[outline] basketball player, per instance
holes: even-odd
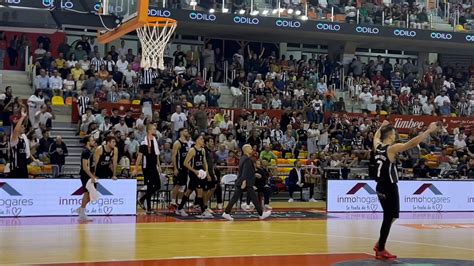
[[[17,178],[28,178],[28,172],[27,167],[30,156],[29,142],[25,133],[25,127],[23,124],[28,115],[25,109],[21,107],[21,116],[17,122],[10,140],[12,160],[11,161],[10,176]]]
[[[375,178],[377,183],[376,189],[379,200],[383,210],[383,220],[380,232],[380,237],[374,248],[376,259],[394,259],[398,257],[389,253],[385,248],[386,241],[390,231],[391,225],[399,216],[399,196],[397,183],[398,181],[398,174],[396,164],[396,155],[415,147],[424,140],[432,133],[439,129],[436,122],[431,123],[428,129],[414,138],[405,143],[395,143],[397,134],[394,128],[385,120],[377,131],[374,137],[373,147],[375,151],[374,154],[376,163],[377,171]]]
[[[102,145],[97,148],[94,154],[95,176],[100,179],[108,179],[112,178],[115,180],[117,179],[116,175],[116,171],[118,158],[118,150],[116,147],[116,140],[114,136],[109,135],[105,139],[105,145]]]
[[[90,201],[90,197],[89,192],[86,187],[87,184],[90,178],[95,185],[97,181],[95,176],[93,173],[94,166],[93,163],[93,156],[92,149],[96,146],[96,142],[93,136],[88,136],[84,138],[87,140],[86,145],[81,155],[81,162],[80,177],[83,188],[85,192],[84,192],[81,205],[76,211],[79,215],[79,221],[87,221],[89,220],[86,214],[86,206]]]
[[[177,198],[181,199],[186,186],[188,181],[188,169],[184,167],[184,161],[186,157],[189,150],[188,140],[190,136],[188,130],[185,128],[181,128],[178,130],[179,138],[173,145],[172,152],[172,161],[174,178],[173,179],[173,186],[172,194],[171,205],[177,207]]]
[[[253,149],[250,144],[245,144],[242,148],[243,154],[240,160],[239,165],[239,171],[237,179],[235,183],[235,191],[230,201],[226,207],[222,217],[230,221],[234,220],[230,213],[235,203],[240,199],[243,192],[246,191],[247,193],[247,197],[249,197],[253,203],[259,215],[259,219],[263,220],[267,218],[271,215],[271,211],[267,211],[263,212],[262,206],[253,187],[255,184],[256,175],[255,177],[255,167],[252,159]]]
[[[207,161],[206,163],[204,144],[204,136],[198,134],[195,138],[195,146],[190,149],[184,161],[184,166],[188,169],[189,173],[189,182],[188,187],[176,211],[176,215],[187,216],[187,213],[183,210],[184,206],[188,200],[190,195],[192,191],[196,191],[196,202],[199,206],[201,210],[202,215],[199,217],[206,218],[213,218],[212,214],[205,211],[205,207],[203,197],[204,189],[207,181],[198,177],[199,170],[203,170],[206,171],[208,181],[212,180],[211,179],[208,173]]]
[[[151,199],[154,194],[159,190],[161,186],[160,181],[160,175],[162,172],[160,164],[159,157],[160,152],[158,146],[158,142],[155,137],[156,133],[156,127],[152,124],[147,124],[147,134],[145,138],[141,144],[140,144],[135,168],[132,175],[136,176],[138,169],[140,165],[142,166],[145,184],[147,186],[147,190],[144,196],[143,196],[138,200],[138,204],[146,211],[147,215],[156,214],[156,212],[152,210],[151,205]],[[146,209],[143,203],[146,199]],[[144,163],[141,165],[142,161]]]
[[[212,214],[213,212],[210,207],[212,205],[210,201],[212,197],[218,186],[218,178],[214,164],[214,140],[211,135],[205,139],[206,146],[205,147],[205,153],[206,161],[208,165],[208,172],[211,180],[207,182],[206,187],[204,193],[204,201],[207,212]],[[222,197],[217,196],[217,203],[222,205]],[[223,191],[217,191],[221,193]]]

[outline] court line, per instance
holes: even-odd
[[[114,259],[110,260],[94,260],[72,261],[63,262],[29,263],[21,263],[20,265],[23,265],[27,264],[31,265],[60,264],[88,263],[116,262],[125,262],[129,261],[133,262],[140,261],[152,261],[175,260],[198,259],[209,259],[230,258],[253,257],[263,257],[282,256],[280,257],[289,256],[295,256],[328,255],[351,255],[362,254],[367,255],[373,257],[373,255],[365,252],[337,252],[323,253],[321,252],[309,253],[305,253],[283,254],[282,253],[274,254],[264,254],[234,255],[206,256],[189,256],[164,258],[146,259],[130,259],[118,260]],[[11,263],[7,264],[2,264],[2,266],[13,265],[19,265],[18,263]]]
[[[160,225],[161,226],[155,226],[155,224],[151,224],[145,224],[144,223],[145,227],[139,228],[134,228],[137,230],[154,230],[158,229],[165,230],[195,230],[208,231],[231,232],[256,233],[281,234],[285,234],[305,236],[326,236],[338,238],[355,239],[361,239],[366,240],[377,241],[377,238],[372,238],[356,236],[346,236],[329,234],[311,233],[290,232],[286,231],[266,231],[262,230],[256,231],[257,230],[235,229],[197,228],[191,227],[168,227]],[[435,247],[444,248],[455,249],[469,251],[474,251],[474,249],[467,248],[461,247],[432,244],[420,242],[416,242],[390,239],[390,242],[415,245],[419,245]],[[90,231],[99,230],[103,232],[104,228],[83,228],[73,228],[72,230],[80,231],[84,231],[86,230]],[[115,231],[121,231],[123,228],[107,228],[104,230]],[[57,227],[56,229],[52,229],[34,230],[37,231],[41,231],[46,232],[50,231],[57,232]],[[25,232],[28,230],[20,230]],[[230,221],[226,223],[231,224]]]

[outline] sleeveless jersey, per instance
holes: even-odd
[[[182,141],[178,139],[177,141],[179,141],[180,145],[180,147],[177,154],[176,155],[176,159],[177,167],[176,167],[179,171],[183,170],[187,171],[187,168],[184,167],[184,162],[188,152],[189,152],[189,147],[187,142],[182,142]]]
[[[21,169],[27,169],[28,162],[27,147],[26,148],[27,143],[25,141],[22,134],[18,137],[18,141],[16,145],[11,147],[11,156],[12,154],[11,168],[12,170]],[[21,176],[23,177],[16,177],[19,178],[28,178],[26,177]]]
[[[94,164],[93,155],[92,151],[87,148],[85,148],[82,153],[81,156],[81,165],[80,174],[84,176],[87,176],[86,172],[83,169],[83,160],[88,160],[89,165],[89,169],[92,173],[94,170]]]
[[[196,170],[199,170],[204,169],[204,163],[205,149],[203,148],[200,149],[202,150],[199,150],[194,147],[195,153],[195,154],[191,162],[192,167]]]
[[[398,183],[398,174],[397,170],[396,163],[393,163],[389,160],[387,151],[389,146],[381,144],[376,149],[374,158],[376,163],[376,168],[377,172],[375,180],[379,183],[383,183],[387,184]]]
[[[96,169],[96,174],[99,173],[108,173],[110,170],[110,166],[112,162],[114,150],[112,150],[108,152],[106,151],[105,146],[102,145],[103,154],[99,157],[98,163]]]

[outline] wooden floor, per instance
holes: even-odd
[[[264,265],[302,265],[330,265],[337,262],[372,258],[372,247],[377,239],[381,221],[379,214],[332,214],[328,219],[304,219],[298,220],[270,219],[266,221],[183,221],[161,216],[151,218],[141,215],[137,217],[96,217],[92,223],[80,224],[75,217],[59,217],[0,219],[0,265],[37,264],[92,263],[87,265]],[[474,215],[469,213],[439,213],[435,214],[404,214],[394,225],[386,248],[403,258],[424,258],[470,260],[474,260]],[[307,207],[309,211],[316,210],[320,205],[301,204],[292,206]]]

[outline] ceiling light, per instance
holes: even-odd
[[[215,13],[215,9],[210,8],[212,9],[209,10],[209,13],[212,13],[210,14]]]
[[[259,11],[257,10],[255,10],[250,13],[252,14],[250,15],[255,16],[259,14]]]
[[[308,17],[305,15],[303,15],[303,17],[302,15],[300,19],[304,21],[308,20]]]
[[[272,12],[272,14],[276,14],[278,11],[278,9],[273,9]]]
[[[195,1],[191,1],[190,4],[192,6],[196,6],[197,4],[197,2]]]
[[[266,9],[262,11],[262,15],[268,15],[269,11],[269,10]]]
[[[229,11],[229,9],[227,8],[223,8],[222,11],[222,13],[228,13]]]
[[[295,15],[299,16],[300,14],[301,16],[301,11],[300,10],[296,10],[295,13]]]
[[[292,9],[288,9],[287,13],[290,14],[291,14],[295,11]]]
[[[241,15],[245,14],[245,10],[243,9],[242,8],[239,12],[240,16]]]

